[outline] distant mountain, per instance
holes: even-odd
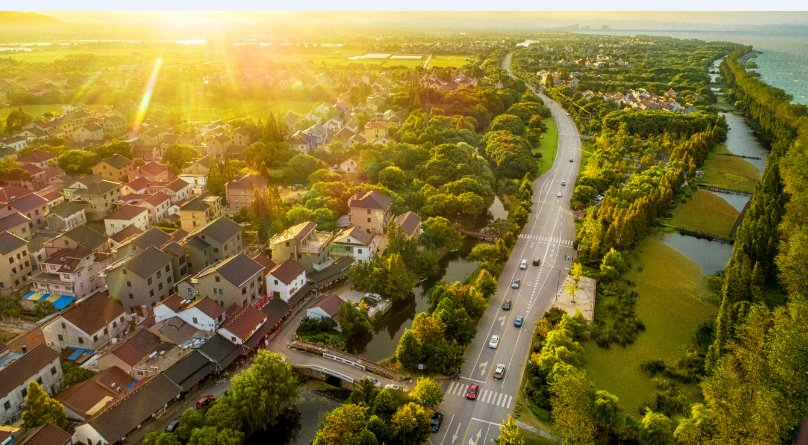
[[[63,22],[53,17],[37,13],[27,12],[5,11],[0,11],[0,26],[19,26],[42,25],[49,25],[62,24]]]

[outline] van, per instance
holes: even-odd
[[[527,269],[527,261],[526,259],[522,259],[520,263],[519,268],[523,270]]]

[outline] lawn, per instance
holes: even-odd
[[[433,55],[429,63],[429,67],[461,67],[465,65],[470,60],[469,57],[460,55]]]
[[[722,155],[729,152],[725,145],[721,144],[718,149],[710,153],[702,169],[704,173],[703,178],[704,183],[710,185],[718,187],[749,192],[753,191],[756,183],[760,177],[760,173],[756,167],[744,159],[739,157]]]
[[[636,312],[647,328],[640,333],[635,343],[626,347],[613,346],[609,349],[600,348],[593,341],[585,344],[586,367],[597,388],[606,390],[616,395],[627,413],[639,416],[639,408],[653,399],[656,389],[650,378],[639,367],[641,362],[651,359],[663,359],[668,364],[674,364],[692,343],[698,325],[715,317],[717,308],[706,301],[709,291],[704,287],[700,267],[662,242],[658,235],[650,235],[635,248],[639,258],[633,261],[634,266],[625,278],[636,282],[636,289],[640,296],[636,304]],[[697,397],[696,388],[682,388],[682,392]]]
[[[541,120],[547,126],[547,131],[542,134],[541,145],[534,153],[541,153],[542,157],[540,163],[539,176],[550,169],[556,157],[558,145],[558,130],[556,122],[551,117]]]
[[[39,117],[45,113],[50,112],[56,114],[60,113],[66,104],[46,104],[42,105],[28,105],[14,106],[0,107],[0,118],[4,121],[10,112],[19,108],[20,107],[27,113],[31,115],[35,118]]]
[[[726,237],[730,234],[732,228],[739,215],[738,211],[718,195],[706,190],[698,189],[687,202],[678,204],[675,209],[672,217],[668,223],[675,227],[681,227]]]

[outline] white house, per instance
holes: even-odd
[[[127,204],[120,207],[104,219],[106,234],[110,236],[120,231],[129,226],[133,225],[145,232],[149,227],[149,208],[137,206]]]
[[[269,272],[266,277],[268,294],[274,297],[278,297],[287,302],[305,285],[307,280],[305,269],[298,263],[290,259],[281,263]]]
[[[43,344],[38,346],[15,361],[0,370],[0,424],[11,423],[20,415],[21,406],[26,399],[28,384],[32,381],[37,381],[46,393],[53,395],[58,391],[63,374],[58,352]]]
[[[224,308],[208,297],[198,298],[194,300],[187,300],[181,297],[177,294],[173,294],[154,307],[155,323],[157,323],[175,317],[179,318],[197,329],[210,332],[216,331],[217,327],[224,321],[225,308]]]
[[[331,256],[352,256],[356,262],[366,262],[373,259],[377,250],[376,236],[360,229],[356,226],[345,229],[332,240],[331,251]]]
[[[306,313],[307,317],[321,319],[330,318],[339,323],[339,309],[343,302],[343,300],[338,295],[330,294],[322,297],[313,303],[307,309]]]
[[[339,164],[338,172],[348,174],[356,173],[358,165],[357,161],[353,156]]]
[[[244,344],[267,320],[267,315],[263,312],[255,308],[251,305],[245,305],[240,307],[227,317],[227,321],[218,329],[218,333],[233,343],[239,345]]]
[[[154,223],[170,216],[171,201],[168,195],[162,192],[157,192],[142,201],[141,205],[149,210],[149,217]]]
[[[47,345],[60,352],[68,347],[75,347],[96,350],[110,342],[112,338],[120,337],[127,328],[124,308],[117,300],[113,300],[106,292],[98,292],[71,306],[42,328]]]

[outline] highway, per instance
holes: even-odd
[[[513,410],[530,351],[532,334],[536,322],[552,304],[558,288],[568,273],[575,251],[572,245],[575,235],[574,217],[568,204],[581,159],[581,140],[575,124],[562,107],[544,95],[535,91],[550,109],[559,129],[558,152],[553,166],[534,182],[531,213],[498,280],[497,292],[491,297],[488,308],[478,324],[478,332],[466,351],[460,380],[448,380],[444,385],[445,397],[438,409],[444,413],[444,422],[439,432],[432,436],[431,443],[449,445],[457,444],[470,445],[492,444],[499,432],[498,427]],[[465,399],[466,389],[472,384],[479,384],[480,390],[476,400]],[[502,380],[492,377],[497,364],[506,365],[506,376]],[[489,338],[496,334],[501,338],[496,349],[489,348]],[[502,66],[513,77],[510,71],[511,54],[507,54]],[[524,316],[525,320],[521,329],[514,326],[515,316]],[[502,310],[503,300],[512,300],[511,310]],[[518,290],[510,287],[514,279],[522,280]],[[520,262],[527,259],[527,270],[520,269]],[[541,259],[541,266],[532,265],[533,258]]]

